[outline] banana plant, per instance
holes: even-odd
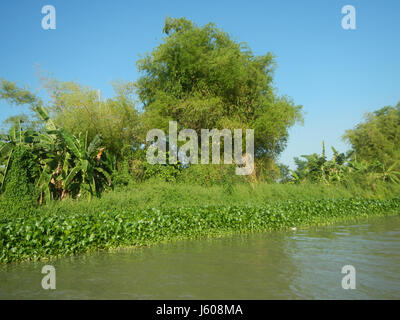
[[[87,134],[76,137],[63,128],[59,128],[53,123],[45,109],[40,106],[34,109],[45,123],[46,133],[47,134],[40,136],[40,145],[43,153],[41,157],[42,173],[38,181],[38,185],[42,193],[41,201],[55,199],[63,199],[69,196],[79,197],[83,194],[87,194],[91,197],[97,195],[107,187],[111,185],[111,175],[112,169],[105,152],[105,148],[101,147],[102,140],[100,135],[95,136],[93,140],[89,143]]]
[[[301,180],[299,176],[295,171],[291,170],[289,170],[290,173],[292,177],[289,181],[288,183],[291,184],[298,184],[302,181]]]
[[[85,135],[80,134],[77,138],[64,129],[60,127],[59,133],[66,145],[69,155],[62,168],[62,173],[57,180],[62,182],[62,186],[65,193],[72,194],[79,197],[83,194],[88,194],[90,198],[98,194],[106,188],[111,185],[111,169],[106,164],[104,152],[105,148],[101,147],[101,136],[97,134],[89,144],[87,132]]]
[[[324,162],[321,166],[321,179],[324,183],[329,184],[335,182],[341,182],[345,179],[346,175],[349,171],[348,166],[346,162],[348,161],[348,157],[343,153],[339,153],[333,146],[332,148],[333,155],[331,160]]]
[[[87,134],[76,137],[54,123],[43,105],[42,101],[25,90],[18,89],[12,82],[0,81],[0,99],[5,99],[17,105],[28,104],[44,123],[43,129],[38,131],[28,130],[23,130],[20,121],[13,126],[8,134],[0,136],[0,192],[4,184],[15,147],[21,144],[30,145],[40,167],[40,175],[36,181],[37,186],[41,192],[40,201],[55,199],[62,199],[70,195],[80,195],[86,191],[90,196],[97,195],[111,184],[112,161],[108,159],[105,149],[101,147],[101,137],[97,136],[88,144]]]
[[[62,140],[49,134],[44,134],[40,136],[40,144],[39,142],[40,150],[39,159],[42,170],[39,178],[37,182],[37,185],[41,192],[40,201],[41,204],[44,200],[49,201],[53,199],[59,199],[62,195],[63,191],[58,179],[62,174],[61,168],[64,169],[65,165],[69,158],[69,154],[63,146]]]
[[[380,179],[384,181],[389,181],[393,183],[399,184],[400,182],[400,172],[395,170],[398,165],[398,162],[394,162],[390,167],[386,168],[387,167],[383,164],[381,164],[379,172],[378,171],[375,175],[377,179]]]

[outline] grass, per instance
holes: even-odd
[[[175,239],[204,237],[231,233],[273,230],[298,226],[333,223],[337,221],[377,215],[400,214],[400,198],[394,198],[395,189],[383,193],[387,199],[376,199],[356,198],[357,194],[348,188],[317,185],[302,186],[290,185],[260,185],[253,189],[247,185],[235,185],[232,192],[226,192],[226,186],[204,187],[162,183],[152,184],[148,183],[108,193],[101,198],[90,201],[76,201],[68,200],[41,207],[35,214],[5,215],[0,216],[0,262],[4,263],[69,255],[97,250],[128,246],[144,246]]]
[[[121,188],[109,193],[105,193],[101,199],[94,199],[91,205],[114,208],[134,205],[140,208],[178,207],[185,206],[222,205],[261,205],[270,202],[292,200],[310,200],[329,199],[356,198],[379,199],[383,200],[397,197],[400,193],[400,185],[386,184],[378,184],[374,190],[370,190],[362,186],[354,184],[345,186],[341,185],[308,184],[304,185],[284,184],[276,184],[260,183],[253,188],[248,184],[236,184],[231,187],[228,185],[215,185],[207,187],[193,184],[158,182],[153,180],[148,182]],[[72,206],[77,201],[71,201]],[[56,208],[60,203],[55,203]]]

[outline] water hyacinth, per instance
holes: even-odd
[[[33,260],[81,253],[96,250],[128,246],[144,246],[160,242],[184,238],[193,238],[231,233],[275,230],[310,225],[331,223],[345,219],[352,219],[376,215],[400,214],[400,198],[388,200],[351,199],[332,199],[284,201],[261,205],[209,206],[202,206],[171,208],[155,208],[139,209],[134,206],[99,212],[82,210],[61,205],[55,212],[45,207],[33,215],[17,216],[4,216],[0,218],[0,262],[5,263],[26,260]]]

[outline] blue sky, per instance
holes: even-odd
[[[349,147],[340,139],[345,130],[353,127],[362,120],[365,113],[387,105],[395,105],[400,99],[400,1],[319,0],[241,1],[212,0],[192,1],[185,0],[155,1],[109,0],[105,1],[73,0],[1,0],[0,5],[0,77],[15,81],[41,93],[35,66],[61,80],[67,81],[74,80],[101,90],[104,97],[111,97],[113,93],[110,82],[114,80],[135,80],[139,76],[135,64],[138,58],[158,45],[163,37],[161,32],[165,17],[185,17],[200,25],[213,22],[237,40],[247,42],[256,54],[274,53],[278,66],[274,82],[280,94],[290,95],[296,103],[304,105],[305,125],[291,128],[288,147],[281,156],[281,162],[293,166],[293,157],[320,151],[322,139],[328,148],[332,146],[343,152]],[[356,8],[356,30],[344,30],[341,26],[341,8],[348,3]],[[56,30],[43,30],[41,26],[42,17],[41,8],[49,4],[56,8]],[[0,101],[0,121],[20,112],[21,108],[13,108]]]

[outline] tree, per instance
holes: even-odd
[[[121,151],[125,145],[132,145],[139,142],[136,140],[137,134],[139,118],[139,114],[135,107],[129,84],[119,83],[114,83],[114,88],[117,94],[114,98],[103,100],[99,97],[99,92],[89,87],[85,87],[75,82],[64,82],[53,79],[42,78],[52,98],[52,102],[49,109],[56,125],[63,128],[75,136],[87,132],[89,141],[93,140],[96,135],[101,135],[103,144],[107,151],[121,158]]]
[[[371,163],[377,161],[379,161],[387,167],[389,167],[400,160],[400,101],[395,107],[387,106],[380,109],[374,112],[367,114],[365,122],[359,124],[353,129],[347,130],[343,138],[350,143],[352,148],[354,151],[354,155],[358,161],[364,160]]]
[[[143,74],[136,83],[137,92],[144,108],[142,123],[144,132],[152,128],[167,130],[169,120],[177,120],[179,128],[192,128],[200,134],[200,129],[245,128],[255,129],[255,153],[257,157],[266,155],[270,158],[274,158],[285,149],[289,128],[302,119],[301,106],[296,106],[290,98],[277,96],[276,91],[273,87],[273,74],[276,64],[271,53],[257,57],[246,44],[233,41],[227,33],[220,31],[212,22],[200,28],[185,18],[175,19],[167,17],[163,31],[166,36],[161,44],[137,63],[138,69]]]
[[[31,110],[40,100],[28,90],[23,88],[18,87],[16,83],[0,78],[0,98],[6,100],[11,104],[16,105],[23,105],[27,104],[27,105],[31,106]]]

